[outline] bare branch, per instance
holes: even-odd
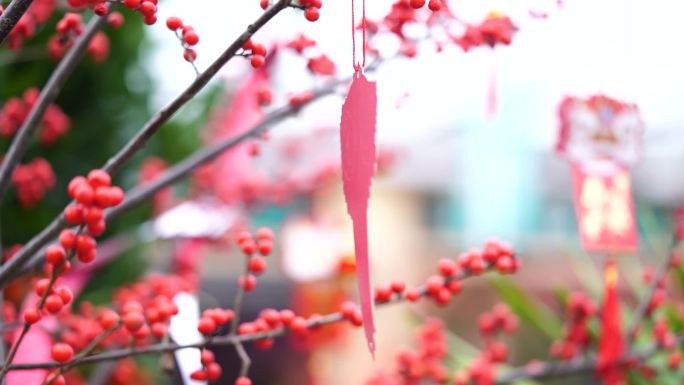
[[[57,368],[64,365],[75,366],[91,363],[114,360],[132,356],[163,353],[184,349],[231,345],[236,346],[240,344],[270,338],[280,337],[289,333],[289,328],[281,327],[272,331],[238,335],[232,334],[212,338],[211,341],[201,341],[193,344],[181,345],[165,342],[144,347],[117,349],[84,357],[77,362],[73,360],[66,363],[49,362],[28,364],[19,364],[11,365],[7,370],[26,370],[44,368]],[[341,312],[334,312],[315,319],[308,320],[307,325],[309,329],[345,320]],[[445,279],[445,285],[454,280],[460,280],[476,276],[478,276],[465,269],[458,275]],[[381,307],[406,301],[404,297],[400,295],[388,301],[377,302],[376,306]],[[420,296],[427,296],[427,290],[423,285],[419,290]],[[495,266],[491,264],[486,267],[487,271],[495,270]]]
[[[14,138],[10,147],[0,166],[0,203],[8,190],[14,169],[25,153],[29,145],[30,140],[42,121],[45,111],[54,101],[85,53],[89,43],[95,34],[105,25],[106,17],[93,16],[84,34],[79,37],[74,45],[60,62],[41,91],[38,99]]]
[[[290,0],[280,0],[269,8],[234,41],[230,46],[175,99],[151,118],[126,145],[105,164],[104,169],[111,173],[115,173],[138,151],[145,146],[147,142],[159,129],[165,123],[183,106],[193,98],[218,72],[227,62],[231,60],[250,38],[257,31],[281,11],[289,6]]]
[[[4,43],[12,30],[33,2],[33,0],[13,0],[0,17],[0,46]]]
[[[111,173],[115,172],[138,151],[144,147],[149,139],[157,132],[159,128],[171,118],[177,111],[197,94],[235,54],[253,34],[257,31],[278,13],[289,5],[290,0],[280,0],[268,9],[235,40],[213,64],[205,71],[180,95],[166,107],[157,113],[117,154],[110,158],[103,168]],[[30,259],[37,252],[58,234],[60,230],[66,227],[66,223],[61,215],[56,218],[44,229],[32,239],[4,265],[0,269],[0,288],[4,287]],[[0,197],[2,191],[0,184]],[[6,167],[4,162],[1,167]]]

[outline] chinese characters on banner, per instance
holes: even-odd
[[[631,189],[631,184],[628,168],[639,158],[643,131],[643,124],[636,106],[600,95],[584,99],[567,97],[561,104],[559,109],[561,124],[557,146],[557,151],[571,162],[572,171],[573,195],[578,226],[583,248],[588,252],[599,253],[634,253],[638,247],[638,234]]]

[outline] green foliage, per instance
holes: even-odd
[[[561,335],[562,327],[562,322],[550,309],[535,300],[509,279],[504,277],[494,277],[489,281],[497,291],[503,301],[509,305],[514,313],[516,313],[521,319],[541,332],[550,339],[556,339]]]

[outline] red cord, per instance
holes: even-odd
[[[360,65],[356,59],[356,43],[355,34],[356,26],[354,8],[354,0],[351,0],[352,6],[352,42],[353,48],[352,57],[353,67],[356,72],[360,72],[364,68],[366,64],[366,50],[367,46],[366,27],[365,0],[363,0],[362,5],[362,22],[361,22],[363,46],[362,47],[362,61]]]

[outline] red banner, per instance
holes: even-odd
[[[632,197],[630,176],[625,168],[614,163],[609,163],[597,168],[585,165],[573,164],[573,194],[579,231],[583,247],[587,252],[606,253],[635,253],[638,247],[638,233]]]

